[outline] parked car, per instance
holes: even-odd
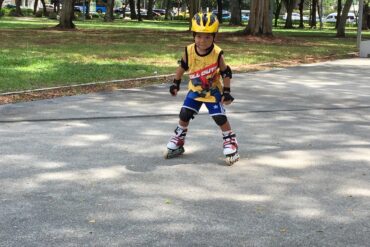
[[[250,15],[250,10],[241,10],[241,17],[242,21],[249,21]]]
[[[222,20],[226,21],[230,21],[231,17],[231,13],[229,11],[225,10],[223,10],[222,13]],[[218,13],[218,10],[213,10],[212,13],[214,13],[217,17]]]
[[[153,13],[157,15],[164,16],[166,14],[166,10],[164,9],[153,9]],[[175,13],[171,10],[169,10],[169,17],[171,18],[175,16]]]
[[[298,13],[293,12],[292,15],[292,21],[299,21],[300,19],[300,14]],[[309,19],[309,17],[305,16],[303,16],[303,21],[308,21]],[[284,20],[288,19],[287,18],[287,13],[285,13],[285,15],[283,17]]]
[[[77,12],[86,12],[86,6],[75,5],[74,7],[74,11]]]
[[[161,15],[165,15],[166,11],[165,9],[153,9],[153,12],[157,13]]]
[[[327,16],[327,17],[323,19],[323,22],[331,23],[335,23],[337,20],[337,13],[332,13]],[[348,13],[347,21],[345,22],[350,23],[354,23],[356,21],[356,17],[354,13],[350,12],[351,13]]]

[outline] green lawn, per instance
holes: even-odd
[[[101,21],[76,21],[77,31],[58,31],[52,28],[58,22],[45,19],[36,18],[18,19],[3,16],[0,21],[0,93],[21,90],[110,80],[140,77],[173,73],[177,66],[177,62],[186,45],[192,42],[192,35],[187,32],[188,26],[187,22],[173,21],[146,21],[142,22],[117,20],[113,23],[105,23]],[[220,34],[217,39],[217,43],[224,49],[226,60],[235,71],[248,71],[252,69],[258,69],[258,64],[269,63],[285,64],[311,62],[316,60],[332,58],[343,58],[356,51],[356,32],[355,27],[348,31],[349,38],[341,39],[335,38],[335,31],[331,29],[326,29],[322,31],[306,29],[302,30],[296,29],[292,30],[274,29],[274,38],[264,39],[239,36],[234,33],[244,28],[223,25],[220,30]]]

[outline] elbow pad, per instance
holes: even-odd
[[[228,65],[227,67],[224,71],[220,71],[220,73],[222,77],[222,78],[226,78],[227,77],[231,79],[232,77],[232,72],[230,67]]]
[[[178,61],[179,64],[186,72],[189,68],[188,63],[184,61],[183,57],[182,59]]]

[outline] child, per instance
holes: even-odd
[[[218,31],[219,23],[215,14],[209,13],[198,13],[193,17],[191,31],[193,31],[194,43],[185,47],[185,52],[181,60],[181,65],[177,68],[175,77],[173,83],[170,88],[171,95],[176,96],[180,88],[181,79],[186,70],[188,71],[190,80],[188,84],[189,91],[185,99],[179,115],[179,122],[174,134],[167,145],[167,151],[164,158],[172,158],[182,154],[185,151],[183,147],[189,122],[199,110],[204,102],[210,115],[222,131],[224,143],[223,144],[223,152],[226,157],[226,162],[230,165],[239,160],[238,147],[236,138],[227,119],[223,105],[231,104],[234,99],[230,94],[230,81],[232,74],[230,67],[226,65],[221,48],[214,44],[215,35]]]

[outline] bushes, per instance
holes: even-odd
[[[53,20],[57,20],[58,18],[58,14],[55,12],[49,12],[49,14],[48,18]]]
[[[13,16],[19,16],[16,13],[16,9],[14,8],[5,8],[1,10],[4,10],[4,15]],[[33,14],[33,10],[28,8],[21,8],[21,16],[32,16]]]

